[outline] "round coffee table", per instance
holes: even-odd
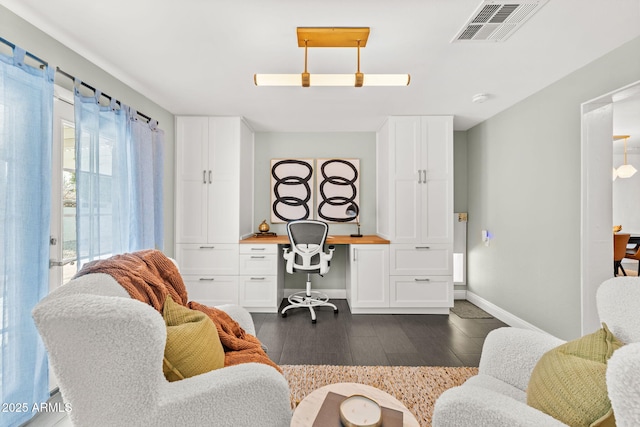
[[[420,427],[418,422],[412,413],[399,401],[388,393],[374,387],[357,383],[338,383],[325,386],[315,390],[304,398],[296,408],[291,421],[291,427],[308,427],[312,426],[327,395],[330,391],[347,397],[356,394],[362,394],[374,400],[381,406],[397,410],[403,412],[403,427]]]

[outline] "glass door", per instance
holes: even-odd
[[[68,282],[77,270],[76,239],[76,202],[75,143],[75,136],[73,98],[71,92],[56,86],[56,97],[54,101],[54,124],[52,182],[52,203],[50,249],[50,291]]]
[[[51,230],[50,234],[49,293],[69,281],[77,271],[76,238],[76,210],[75,135],[73,97],[71,92],[55,86],[52,164]],[[50,368],[50,390],[57,388],[57,382]]]

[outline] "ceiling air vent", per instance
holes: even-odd
[[[504,41],[518,29],[536,12],[549,0],[534,0],[492,1],[485,0],[471,16],[471,17],[451,42],[493,42]]]

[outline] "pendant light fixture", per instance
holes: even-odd
[[[370,29],[366,27],[297,27],[298,46],[305,48],[304,61],[304,71],[299,74],[254,74],[254,82],[256,86],[300,86],[304,87],[317,86],[348,86],[352,87],[373,86],[407,86],[410,82],[410,74],[363,74],[360,69],[360,49],[366,47]],[[308,49],[312,47],[357,47],[357,68],[355,73],[347,74],[310,74],[307,69]]]
[[[627,141],[630,136],[628,135],[614,135],[613,139],[615,140],[624,139],[624,164],[619,167],[615,170],[614,181],[616,176],[620,178],[629,178],[637,172],[636,168],[631,165],[627,163]]]

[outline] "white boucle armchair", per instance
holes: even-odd
[[[37,305],[33,312],[34,319],[45,344],[64,402],[70,406],[70,420],[76,426],[255,426],[257,422],[266,426],[290,426],[291,412],[288,382],[275,368],[264,364],[248,363],[223,368],[190,378],[170,383],[164,377],[162,367],[166,335],[166,328],[162,316],[151,306],[130,298],[128,294],[111,276],[104,274],[89,274],[74,280],[54,291]],[[228,313],[249,333],[255,335],[254,325],[250,314],[240,306],[226,305],[218,307]]]
[[[526,404],[526,391],[530,376],[537,362],[544,353],[565,342],[546,334],[515,328],[500,328],[490,333],[485,340],[479,367],[479,374],[466,381],[462,386],[449,389],[439,397],[434,408],[433,427],[487,426],[496,427],[539,426],[566,426],[562,422]],[[618,427],[640,426],[640,277],[617,277],[606,281],[597,290],[597,303],[600,320],[606,323],[610,331],[626,345],[614,352],[608,363],[606,380],[608,392]]]

